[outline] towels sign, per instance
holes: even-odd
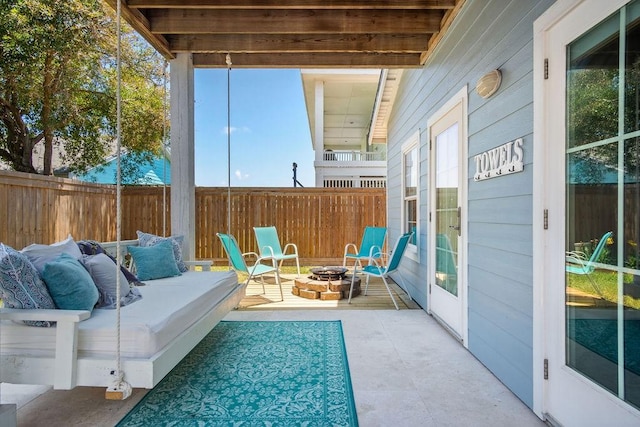
[[[474,180],[479,181],[506,175],[523,171],[523,139],[519,138],[474,156],[474,161],[476,169],[474,175]]]

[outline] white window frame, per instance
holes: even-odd
[[[402,144],[401,149],[402,154],[401,169],[401,229],[402,233],[407,232],[406,227],[407,218],[406,203],[409,200],[415,200],[416,204],[416,223],[415,244],[409,242],[404,255],[417,262],[418,258],[420,239],[420,177],[420,131],[418,130],[413,134]],[[415,196],[405,197],[405,191],[406,169],[406,154],[415,149],[416,151],[416,161],[417,159],[416,170],[417,175],[416,184],[416,192]]]

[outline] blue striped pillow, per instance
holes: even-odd
[[[39,275],[36,269],[25,255],[8,246],[0,243],[0,297],[3,301],[5,307],[9,308],[26,309],[56,309],[55,304],[46,287]],[[33,326],[51,326],[56,322],[36,321],[25,321],[24,323]]]

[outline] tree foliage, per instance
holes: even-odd
[[[624,84],[621,91],[624,99],[622,110],[619,102],[621,77],[616,63],[612,66],[604,66],[572,70],[567,76],[567,148],[579,147],[587,144],[596,143],[593,147],[586,150],[579,151],[571,157],[580,166],[574,171],[580,175],[581,182],[600,183],[604,178],[605,172],[618,170],[618,144],[609,140],[619,135],[620,129],[619,119],[625,121],[622,125],[625,133],[632,133],[640,128],[640,59],[635,58],[625,67]],[[623,151],[624,155],[623,160],[625,172],[631,177],[636,177],[640,168],[640,159],[637,138],[631,138],[624,141]]]
[[[62,145],[63,162],[73,171],[83,171],[102,162],[113,150],[116,133],[116,91],[117,85],[116,58],[117,38],[114,12],[101,0],[0,0],[0,159],[17,171],[52,174],[52,155],[54,144]],[[123,23],[122,62],[122,144],[124,148],[137,153],[159,153],[163,130],[163,59]],[[35,144],[44,144],[44,169],[38,172],[34,166],[33,155]]]

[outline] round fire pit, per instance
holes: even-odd
[[[310,269],[312,274],[306,278],[295,279],[291,294],[309,299],[334,300],[338,300],[349,297],[349,292],[351,284],[351,276],[347,277],[346,273],[349,269],[339,266],[330,266],[326,267],[318,267]],[[356,296],[360,294],[360,278],[356,277],[354,283],[352,296]]]
[[[312,275],[311,277],[315,280],[327,281],[332,280],[338,280],[343,278],[348,269],[343,267],[318,267],[310,269]]]

